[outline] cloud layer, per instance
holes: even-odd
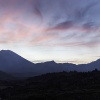
[[[100,7],[100,1],[98,0],[71,0],[0,0],[0,44],[13,44],[11,45],[17,44],[21,44],[21,43],[25,46],[44,46],[45,48],[51,46],[51,48],[59,48],[59,47],[63,48],[70,47],[72,50],[75,47],[90,48],[98,48],[100,45],[100,15],[99,11]]]

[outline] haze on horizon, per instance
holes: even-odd
[[[99,58],[100,58],[100,12],[99,14],[100,6],[100,0],[48,0],[0,0],[0,48],[6,50],[11,50],[15,52],[25,58],[33,62],[37,62],[48,61],[53,60],[57,62],[69,62],[78,64],[81,63],[85,63],[90,62]]]

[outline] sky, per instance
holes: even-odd
[[[64,63],[68,62],[77,64],[88,63],[97,59],[100,58],[100,0],[0,0],[0,50],[11,50],[15,52],[25,58],[35,63],[36,62],[41,62],[54,60],[56,62]]]

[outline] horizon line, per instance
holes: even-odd
[[[7,49],[1,49],[0,51],[10,51],[17,54],[18,55],[27,60],[33,63],[42,63],[54,61],[56,63],[60,63],[64,64],[68,63],[78,65],[84,64],[88,64],[93,62],[99,60],[100,58],[97,58],[97,59],[86,62],[82,60],[83,61],[77,60],[73,60],[65,61],[55,60],[57,61],[53,60],[34,60],[34,61],[22,56],[19,54],[11,50]],[[80,62],[80,63],[79,64],[79,62]]]

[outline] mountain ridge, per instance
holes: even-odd
[[[15,52],[8,50],[1,50],[0,53],[0,70],[8,73],[19,73],[24,75],[22,76],[27,75],[32,76],[32,72],[34,76],[35,75],[38,75],[48,73],[56,72],[69,71],[73,71],[84,72],[91,71],[95,69],[96,69],[100,70],[100,59],[97,60],[87,64],[80,64],[78,65],[70,63],[57,63],[54,61],[48,61],[43,63],[39,63],[35,64],[30,61],[29,61],[15,53]]]

